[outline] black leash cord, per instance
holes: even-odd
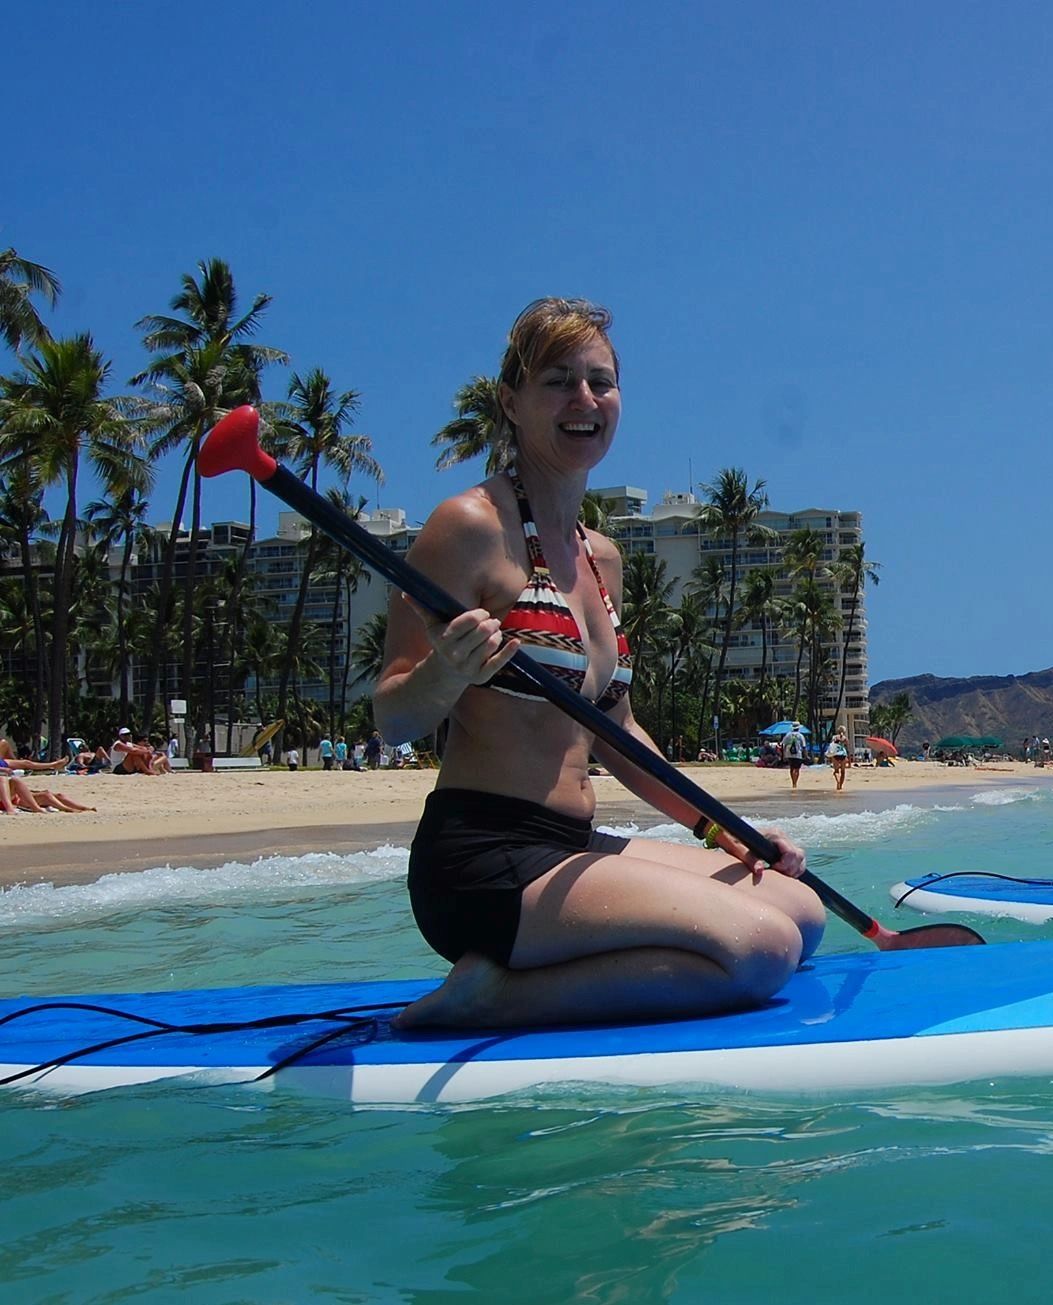
[[[294,1026],[315,1021],[337,1021],[340,1026],[291,1054],[259,1076],[256,1081],[269,1077],[330,1041],[358,1029],[377,1025],[372,1013],[384,1010],[405,1008],[406,1002],[377,1003],[361,1006],[351,1006],[316,1012],[298,1012],[243,1021],[219,1022],[180,1025],[143,1016],[127,1011],[86,1002],[45,1002],[26,1007],[0,1018],[0,1026],[29,1015],[54,1010],[76,1010],[102,1014],[149,1026],[146,1030],[110,1039],[77,1049],[0,1079],[0,1086],[6,1086],[114,1047],[168,1034],[182,1034],[196,1036]]]

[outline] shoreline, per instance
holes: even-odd
[[[0,816],[0,889],[47,882],[55,886],[90,883],[110,873],[133,873],[168,864],[209,870],[230,861],[252,862],[266,856],[326,851],[349,853],[410,843],[426,795],[434,785],[437,771],[379,771],[362,773],[266,771],[178,774],[168,777],[61,776],[47,785],[100,810],[76,815],[57,814]],[[1053,786],[1053,772],[1017,762],[994,763],[991,767],[957,768],[930,762],[901,762],[888,770],[851,767],[844,791],[837,794],[827,765],[805,768],[797,792],[790,789],[788,772],[745,766],[686,766],[684,771],[701,787],[743,815],[768,822],[819,810],[828,813],[883,809],[907,801],[1004,786]],[[608,775],[594,778],[597,800],[595,824],[650,828],[670,821]]]

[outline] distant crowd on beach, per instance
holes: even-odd
[[[96,811],[95,807],[80,803],[65,793],[49,788],[31,787],[28,777],[44,772],[53,775],[91,775],[105,773],[124,776],[136,774],[155,776],[172,773],[172,748],[178,746],[174,737],[166,748],[157,748],[145,735],[134,739],[130,728],[122,727],[108,748],[101,745],[92,749],[80,739],[69,740],[69,755],[53,761],[45,761],[30,755],[32,748],[13,744],[8,738],[0,738],[0,811],[10,815],[20,811],[38,814],[50,810],[70,813]]]
[[[373,730],[367,737],[349,745],[345,737],[339,734],[334,740],[326,733],[317,746],[323,771],[340,771],[361,772],[365,770],[419,768],[430,763],[430,753],[422,758],[411,744],[405,743],[391,747],[384,740],[378,730]],[[289,771],[299,771],[301,764],[301,754],[298,746],[291,746],[284,751],[284,763]],[[269,740],[260,751],[260,760],[267,765],[272,764],[273,758]]]

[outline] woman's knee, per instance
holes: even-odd
[[[816,893],[803,885],[797,885],[800,889],[800,896],[797,908],[793,914],[793,919],[800,933],[802,941],[801,960],[806,959],[812,955],[818,947],[825,931],[826,915],[824,906]]]
[[[744,1002],[753,1003],[765,1000],[780,990],[796,970],[804,954],[805,936],[795,921],[783,913],[769,912],[763,921],[759,922],[748,951],[732,965],[729,976],[734,987]]]

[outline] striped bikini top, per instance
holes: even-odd
[[[502,623],[503,632],[520,639],[525,652],[576,691],[580,693],[588,667],[588,660],[579,626],[563,595],[555,585],[546,562],[525,490],[513,467],[507,470],[517,500],[531,568],[526,586]],[[584,528],[579,521],[577,531],[616,634],[618,660],[611,681],[597,701],[597,706],[606,712],[616,705],[628,691],[632,677],[630,651],[616,612],[602,579]],[[527,699],[543,699],[544,695],[505,667],[487,685],[500,692]]]

